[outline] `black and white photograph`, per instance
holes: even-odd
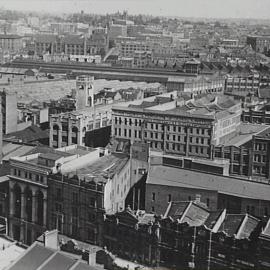
[[[0,0],[0,270],[270,270],[270,0]]]

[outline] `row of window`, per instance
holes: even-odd
[[[152,192],[152,197],[151,195],[152,202],[156,202],[156,193],[154,192]],[[169,194],[167,196],[167,201],[168,203],[172,201],[172,196],[173,195]],[[208,197],[206,200],[206,204],[209,208],[210,204],[210,200]],[[191,196],[188,196],[188,201],[192,201],[193,200]],[[196,194],[195,198],[199,198],[201,197],[200,194]]]
[[[14,169],[13,171],[13,175],[16,176],[20,177],[24,177],[25,179],[34,180],[38,182],[43,183],[44,181],[44,176],[42,175],[34,174],[26,171],[22,171],[18,169]]]
[[[139,120],[135,119],[134,122],[132,118],[124,118],[124,120],[123,121],[121,117],[115,117],[114,121],[116,125],[117,124],[121,124],[123,123],[126,125],[132,126],[133,122],[134,124],[134,126],[141,126],[142,124],[142,120]],[[211,135],[211,131],[210,129],[196,128],[190,128],[190,130],[189,130],[191,134],[204,135]],[[176,132],[180,133],[181,132],[183,133],[187,133],[188,128],[179,126],[174,126],[170,125],[166,127],[168,131]],[[145,123],[145,128],[155,130],[164,130],[164,124],[152,123]]]

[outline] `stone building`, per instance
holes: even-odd
[[[50,147],[55,147],[55,148],[67,146],[72,144],[85,145],[85,140],[86,132],[105,127],[110,125],[111,117],[111,105],[101,106],[94,106],[94,98],[93,77],[83,76],[79,76],[76,80],[76,89],[73,91],[71,100],[66,100],[72,102],[64,102],[58,105],[69,104],[67,111],[59,114],[54,114],[50,116]],[[56,110],[62,110],[62,107],[56,106]],[[75,112],[71,110],[76,109]]]
[[[123,103],[118,106],[113,106],[112,111],[112,137],[118,140],[128,140],[132,142],[145,142],[149,143],[152,150],[158,150],[166,153],[205,158],[212,158],[212,151],[214,146],[220,144],[235,132],[236,128],[240,125],[241,107],[241,103],[233,100],[229,97],[219,95],[215,96],[211,95],[203,95],[197,98],[185,96],[177,98],[174,91],[169,93],[132,102]]]
[[[55,150],[47,148],[41,152],[20,157],[15,157],[10,159],[10,166],[11,166],[9,178],[9,236],[26,244],[32,243],[48,226],[48,202],[48,179],[51,174],[54,174],[60,171],[63,173],[88,164],[93,159],[99,157],[99,150],[95,150],[89,151],[88,148],[82,148],[75,145],[68,148],[59,149]]]
[[[268,53],[270,49],[270,36],[268,35],[257,35],[255,36],[247,36],[247,44],[250,45],[251,45],[252,49],[256,51],[256,52],[263,53]]]

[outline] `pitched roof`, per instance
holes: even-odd
[[[173,219],[177,219],[182,223],[187,223],[191,226],[199,226],[203,224],[207,219],[209,215],[210,214],[208,210],[199,204],[191,201],[192,202],[171,202],[168,207],[166,212],[165,217],[172,217]]]
[[[147,184],[166,186],[178,187],[196,189],[212,190],[224,194],[245,198],[256,199],[269,201],[270,185],[252,181],[248,181],[243,179],[227,176],[218,175],[205,173],[160,165],[150,166],[150,168],[147,179]]]
[[[53,269],[62,270],[68,270],[72,269],[81,270],[93,270],[98,268],[92,267],[88,265],[82,261],[77,258],[79,257],[69,254],[43,246],[43,244],[36,242],[28,248],[24,254],[20,257],[7,269],[10,270],[34,270],[38,269],[43,270],[49,270]]]

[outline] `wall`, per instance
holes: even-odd
[[[210,210],[214,211],[217,209],[217,205],[218,195],[217,191],[189,188],[175,187],[160,185],[146,184],[146,194],[145,199],[146,197],[145,208],[146,212],[154,212],[159,215],[160,214],[164,215],[168,206],[168,197],[170,193],[172,201],[186,201],[195,200],[197,194],[201,195],[200,202],[207,204],[207,199],[209,199],[209,206]],[[152,198],[154,192],[155,194],[155,200]]]

